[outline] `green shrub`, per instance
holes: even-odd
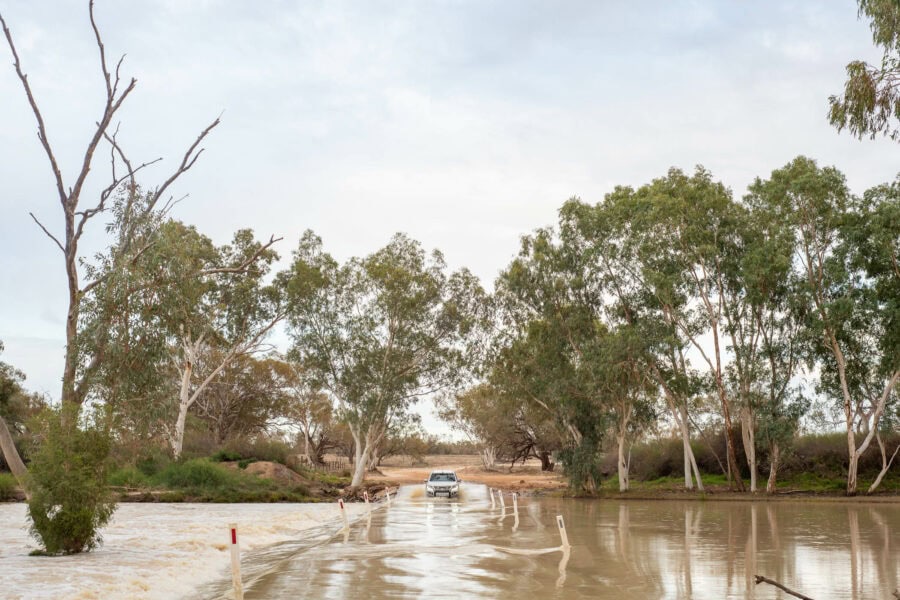
[[[110,438],[107,433],[92,424],[81,429],[77,424],[77,414],[72,410],[46,410],[38,419],[37,427],[42,433],[42,442],[33,454],[29,469],[33,485],[32,496],[28,503],[28,514],[32,522],[31,533],[42,544],[44,553],[52,555],[80,553],[97,547],[102,541],[99,531],[110,519],[115,509],[115,504],[106,482],[109,465]]]
[[[6,501],[11,499],[14,497],[14,493],[17,486],[17,482],[15,478],[12,474],[4,473],[0,473],[0,501]]]
[[[219,462],[229,462],[238,461],[243,458],[241,454],[237,452],[223,449],[216,452],[210,457],[212,461]]]
[[[246,458],[248,459],[243,459],[239,461],[238,462],[238,467],[243,470],[247,468],[248,465],[259,461],[255,458]]]
[[[193,459],[180,463],[172,463],[157,475],[153,480],[167,487],[178,489],[203,488],[218,488],[235,483],[235,474],[224,467],[204,459]]]
[[[161,471],[172,462],[168,454],[161,450],[156,450],[144,455],[135,462],[135,467],[143,474],[148,477],[152,477]]]
[[[277,462],[289,466],[290,456],[295,452],[290,445],[279,439],[262,436],[252,439],[246,438],[235,438],[228,441],[224,448],[215,454],[225,454],[237,457],[232,460],[252,458],[263,461]]]
[[[108,479],[108,483],[112,486],[138,488],[147,487],[149,484],[149,477],[136,467],[124,467],[111,473]]]

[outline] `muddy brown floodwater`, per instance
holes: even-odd
[[[348,531],[334,534],[334,526],[248,555],[245,560],[245,598],[395,598],[399,597],[482,598],[579,598],[652,599],[790,598],[772,586],[754,583],[754,574],[765,576],[814,598],[890,598],[899,581],[900,559],[895,533],[900,529],[900,504],[596,501],[532,497],[519,498],[516,516],[510,495],[493,509],[485,486],[465,483],[459,500],[424,498],[421,486],[404,486],[390,507],[380,505],[352,523]],[[562,553],[556,515],[564,517],[572,550]],[[203,597],[228,597],[225,583],[201,591]]]

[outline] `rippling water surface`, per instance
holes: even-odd
[[[484,486],[464,484],[460,499],[425,499],[421,486],[403,487],[391,506],[349,504],[350,528],[344,533],[336,504],[220,505],[196,504],[122,504],[104,533],[105,543],[96,553],[59,558],[30,557],[34,545],[25,529],[25,506],[20,504],[0,505],[0,598],[21,599],[211,599],[231,596],[227,523],[239,524],[247,600],[289,598],[512,598],[534,600],[546,598],[655,599],[790,598],[769,584],[755,585],[754,574],[766,576],[816,599],[891,599],[900,577],[900,503],[797,502],[657,502],[519,498],[517,513],[508,494],[505,509],[491,503]],[[564,516],[571,551],[562,552],[556,515]]]
[[[247,558],[247,598],[394,598],[398,597],[495,598],[789,598],[769,584],[755,585],[754,574],[764,575],[815,598],[889,598],[897,586],[900,561],[895,532],[900,530],[900,507],[896,504],[831,503],[600,501],[520,497],[516,514],[507,495],[506,508],[492,507],[485,487],[468,485],[458,500],[424,498],[420,487],[403,488],[391,507],[380,506],[358,520],[346,532],[320,531],[319,535],[275,545]],[[564,517],[572,550],[562,553],[556,515]],[[222,596],[224,586],[204,591],[204,596]]]

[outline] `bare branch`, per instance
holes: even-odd
[[[207,136],[220,122],[221,115],[202,131],[194,142],[185,153],[179,166],[176,170],[156,191],[150,207],[151,210],[155,204],[168,188],[177,178],[192,167],[204,150],[203,148],[197,149],[200,144]]]
[[[760,575],[755,575],[755,581],[757,585],[763,582],[767,583],[776,587],[791,595],[801,599],[802,600],[811,600],[813,599],[793,590],[776,581]]]
[[[111,102],[114,95],[114,91],[111,81],[111,77],[107,67],[105,52],[105,47],[94,16],[94,0],[90,0],[89,5],[89,15],[91,24],[99,51],[102,73],[104,77],[107,91],[108,102]],[[119,64],[122,63],[120,58]]]
[[[66,208],[68,197],[65,191],[65,187],[57,161],[49,142],[43,117],[34,97],[26,75],[21,68],[20,60],[9,29],[1,13],[0,16],[0,25],[1,25],[14,59],[14,67],[21,82],[38,125],[38,137],[50,162],[54,177],[60,201],[63,207]]]
[[[267,243],[261,247],[243,262],[237,266],[206,269],[198,272],[198,276],[214,274],[233,273],[242,273],[247,269],[270,247],[274,244],[284,239],[282,238],[274,238],[274,234]]]
[[[31,217],[49,238],[54,241],[61,251],[65,254],[65,249],[58,239],[54,235],[50,233],[44,225],[37,219],[33,213],[29,212],[29,214]]]

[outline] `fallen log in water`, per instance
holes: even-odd
[[[755,581],[757,585],[762,582],[764,582],[777,587],[787,593],[803,600],[814,600],[809,597],[797,592],[792,590],[776,581],[760,575],[755,575]]]

